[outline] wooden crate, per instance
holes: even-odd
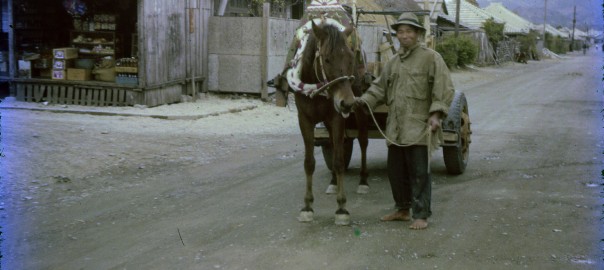
[[[118,73],[131,73],[135,74],[138,73],[138,68],[136,67],[130,67],[116,66],[115,68],[115,72]]]
[[[74,60],[72,59],[53,59],[53,66],[52,68],[56,70],[65,70],[74,66]]]
[[[99,106],[130,106],[138,103],[141,92],[134,89],[106,87],[101,87],[78,85],[48,84],[26,83],[17,83],[17,100],[29,102],[40,102],[47,101],[56,104],[76,105]]]
[[[67,79],[67,71],[65,70],[57,70],[53,69],[51,72],[51,78],[54,80],[63,80]]]
[[[73,59],[78,58],[78,49],[76,48],[55,48],[57,49],[53,49],[53,58],[58,59]]]
[[[122,85],[115,83],[88,81],[84,82],[64,80],[46,80],[16,79],[13,81],[16,91],[15,95],[18,101],[33,102],[41,102],[46,101],[56,104],[68,104],[94,106],[131,106],[137,104],[145,105],[151,107],[180,102],[186,81],[175,81],[161,85],[146,87],[141,87],[137,85]]]
[[[90,80],[91,78],[91,70],[86,69],[72,68],[68,68],[67,71],[67,80],[86,81]]]

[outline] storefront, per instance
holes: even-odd
[[[9,0],[3,2],[8,8],[8,24],[12,26],[8,31],[7,51],[2,51],[3,59],[7,59],[7,71],[4,75],[0,67],[0,78],[11,83],[11,93],[19,100],[35,102],[46,101],[63,104],[106,105],[120,106],[139,104],[153,106],[180,101],[182,95],[194,95],[202,90],[205,70],[203,52],[204,43],[203,30],[207,16],[201,6],[213,2],[200,0],[172,1],[156,0]]]

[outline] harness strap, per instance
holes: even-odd
[[[310,94],[309,96],[312,98],[318,94],[319,94],[328,88],[332,85],[337,83],[341,81],[348,80],[355,80],[355,76],[351,75],[352,76],[342,76],[335,79],[322,86],[318,89]]]

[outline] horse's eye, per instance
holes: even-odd
[[[326,58],[325,61],[328,65],[330,63],[330,59],[328,58]]]

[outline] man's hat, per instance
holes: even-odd
[[[398,19],[395,23],[391,25],[391,28],[395,31],[397,31],[399,25],[410,25],[415,27],[421,30],[426,31],[426,30],[420,23],[417,16],[414,14],[410,12],[406,12],[402,14],[401,14]]]

